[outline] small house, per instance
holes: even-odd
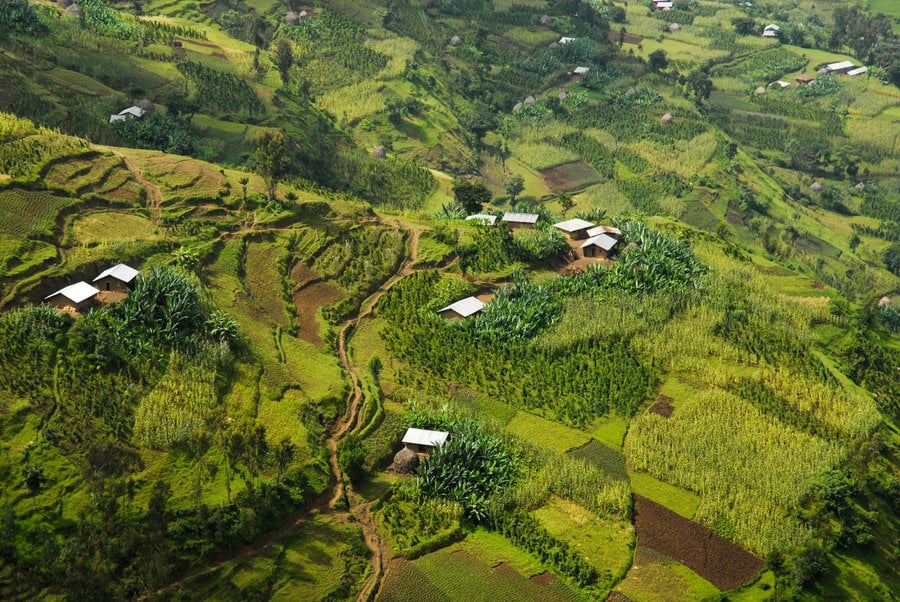
[[[554,227],[563,232],[572,240],[582,240],[588,238],[587,231],[595,226],[593,223],[580,218],[574,218],[554,224]]]
[[[137,270],[125,264],[119,264],[105,270],[96,277],[93,281],[95,287],[103,291],[128,292],[139,273]]]
[[[846,75],[850,76],[854,76],[859,75],[866,73],[868,69],[865,65],[860,67],[856,68],[850,70],[846,72]]]
[[[457,301],[449,305],[438,310],[438,313],[449,320],[455,320],[467,317],[479,312],[484,308],[485,304],[474,296],[471,296]]]
[[[93,286],[83,281],[67,286],[45,297],[44,300],[49,305],[61,310],[78,311],[82,311],[93,305],[100,291]]]
[[[505,212],[501,219],[501,221],[509,224],[513,229],[524,228],[534,228],[540,216],[537,214],[509,212]]]
[[[800,75],[795,78],[795,81],[799,84],[804,85],[808,85],[814,82],[815,78],[810,76],[804,75]]]
[[[469,216],[464,219],[467,221],[472,221],[478,224],[483,225],[487,225],[492,226],[496,223],[497,217],[493,215],[481,213],[477,213]]]
[[[672,2],[662,1],[664,2],[657,2],[654,4],[655,8],[659,10],[668,11],[673,8],[674,3]]]
[[[597,226],[592,228],[587,231],[587,237],[590,238],[597,236],[601,234],[605,234],[614,238],[619,239],[622,235],[621,230],[615,227],[611,226]]]
[[[410,427],[407,430],[402,440],[405,448],[417,453],[431,453],[435,448],[443,445],[447,440],[449,436],[449,432],[435,431]]]
[[[146,113],[144,109],[138,106],[131,106],[121,111],[117,114],[109,116],[109,124],[118,121],[124,121],[128,119],[142,119]]]
[[[770,24],[765,27],[762,34],[762,37],[769,38],[774,38],[778,37],[778,33],[781,28],[776,24]]]
[[[558,44],[562,45],[575,41],[576,38],[563,36],[559,39]]]
[[[579,66],[574,69],[574,74],[577,75],[584,75],[589,72],[590,68],[588,67]]]
[[[609,254],[618,242],[616,239],[606,234],[599,234],[586,240],[581,246],[583,257],[604,258],[608,258]]]
[[[830,73],[845,73],[849,71],[854,69],[854,64],[850,61],[842,61],[840,62],[832,63],[825,66],[825,69]]]
[[[785,88],[790,87],[790,83],[782,80],[778,80],[769,84],[769,87],[776,87],[780,89],[784,89]]]

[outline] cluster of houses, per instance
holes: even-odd
[[[618,243],[622,234],[620,230],[611,226],[600,226],[580,218],[572,218],[552,225],[568,237],[571,246],[579,248],[583,257],[607,258],[609,254]],[[535,227],[540,217],[537,213],[506,212],[498,220],[510,225],[512,230]],[[495,215],[480,213],[468,216],[466,220],[489,226],[495,225],[498,219]]]
[[[92,283],[81,281],[67,286],[43,298],[45,303],[62,311],[80,313],[103,301],[115,301],[120,299],[129,292],[139,274],[137,270],[125,264],[118,264],[105,270],[93,279]]]
[[[839,62],[831,63],[824,66],[817,71],[817,75],[821,76],[833,74],[843,74],[849,76],[854,76],[866,73],[869,69],[865,66],[856,67],[852,61],[841,61]],[[808,75],[800,75],[795,78],[796,82],[801,85],[808,85],[813,83],[816,78]],[[784,82],[778,82],[779,85]]]
[[[622,237],[622,231],[612,226],[597,225],[581,218],[573,218],[553,224],[553,227],[562,232],[567,236],[571,248],[579,250],[583,258],[607,259]],[[486,304],[473,295],[456,301],[438,310],[437,313],[450,320],[456,320],[468,317],[482,311]],[[498,220],[509,225],[512,230],[534,228],[540,218],[539,214],[528,213],[506,212]],[[497,223],[498,217],[490,214],[478,213],[467,217],[466,220],[491,227]]]

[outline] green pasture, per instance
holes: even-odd
[[[225,563],[218,568],[188,581],[182,587],[182,591],[192,599],[205,600],[221,599],[223,592],[231,592],[235,599],[246,599],[256,593],[266,592],[267,598],[278,600],[324,600],[331,596],[345,598],[349,593],[345,587],[345,581],[356,582],[367,565],[366,549],[358,526],[345,523],[324,514],[313,514],[298,527],[291,530],[260,551]]]
[[[154,223],[142,215],[111,211],[95,211],[97,212],[81,213],[73,219],[70,226],[71,234],[77,244],[88,245],[102,244],[108,242],[119,242],[137,240],[141,241],[158,239],[161,235]]]
[[[635,555],[635,563],[624,580],[615,587],[614,591],[620,592],[635,602],[677,602],[688,600],[718,599],[720,594],[717,588],[687,567],[647,548],[638,548]]]
[[[695,494],[660,480],[645,472],[630,472],[629,477],[634,493],[643,496],[664,506],[686,518],[692,519],[700,503],[700,498]]]
[[[605,570],[610,572],[610,580],[600,585],[609,587],[623,578],[631,565],[634,545],[634,528],[629,521],[606,518],[599,518],[593,513],[574,503],[555,497],[533,513],[552,535],[574,547],[582,558],[597,569],[602,575]]]
[[[542,446],[553,448],[561,452],[583,445],[589,440],[589,436],[582,431],[561,425],[557,422],[519,410],[506,426],[507,430],[527,441],[536,443]]]

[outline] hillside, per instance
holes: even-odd
[[[896,22],[837,0],[784,8],[689,0],[665,11],[638,4],[554,0],[327,0],[308,3],[147,1],[14,2],[0,8],[0,599],[121,599],[613,599],[893,599],[899,589],[900,375],[900,183]],[[57,312],[55,292],[122,262],[141,271],[124,293],[101,289],[93,304]],[[451,433],[442,449],[392,463],[408,426]],[[821,72],[822,66],[846,60],[869,69],[862,75]],[[533,226],[509,223],[504,212],[532,214]],[[467,314],[459,320],[447,307],[467,297]],[[476,212],[498,217],[494,226],[463,218]],[[110,120],[128,106],[140,115]],[[413,478],[397,470],[412,461]]]

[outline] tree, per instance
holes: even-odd
[[[489,202],[492,196],[490,190],[480,182],[463,181],[454,186],[454,197],[457,203],[463,207],[468,214],[476,213],[482,209],[483,204]]]
[[[366,474],[365,464],[366,458],[366,453],[361,439],[356,433],[352,433],[340,441],[338,449],[338,461],[342,472],[350,479],[351,483],[358,483]]]
[[[735,28],[736,33],[739,35],[748,35],[752,34],[755,27],[755,23],[754,19],[747,17],[735,17],[731,21]]]
[[[655,72],[659,72],[667,67],[669,63],[667,58],[666,51],[659,49],[649,54],[648,59],[648,64],[651,70]]]
[[[292,47],[289,41],[285,38],[281,38],[276,46],[275,61],[281,77],[284,87],[289,83],[289,73],[290,69],[293,64],[293,58]]]
[[[886,268],[892,273],[897,276],[900,276],[900,242],[894,242],[882,252],[882,260]]]
[[[524,189],[524,179],[520,174],[515,174],[506,179],[505,186],[505,191],[510,197],[511,202],[514,203],[517,197]]]
[[[22,468],[22,479],[29,496],[34,497],[39,493],[42,486],[47,480],[43,470],[43,466],[39,463],[29,461],[24,464]]]
[[[708,99],[712,90],[712,82],[708,75],[703,70],[698,70],[691,73],[686,80],[687,89],[694,97],[695,101],[700,102],[704,99]]]
[[[45,34],[48,29],[33,6],[26,0],[4,0],[0,5],[0,38],[4,38],[11,32],[15,32],[30,35]]]
[[[290,437],[285,436],[273,449],[274,463],[277,468],[277,477],[279,482],[289,466],[293,461],[296,455],[297,450],[297,446],[291,441]]]
[[[285,175],[288,163],[287,150],[287,142],[285,136],[278,130],[266,128],[259,132],[256,139],[256,148],[252,156],[252,161],[256,171],[265,181],[269,200],[274,201],[278,182]]]
[[[557,199],[562,209],[563,213],[565,213],[574,207],[575,203],[571,195],[561,192],[557,194]]]
[[[627,14],[625,9],[620,6],[611,6],[608,10],[608,14],[611,21],[615,23],[625,23],[627,18]]]

